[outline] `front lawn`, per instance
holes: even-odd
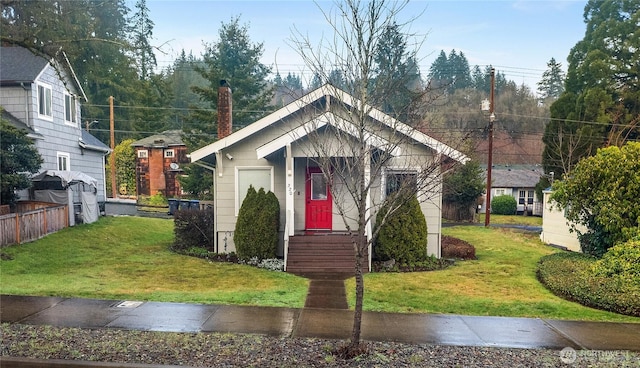
[[[441,271],[410,273],[385,273],[369,274],[365,276],[365,294],[364,309],[374,311],[446,313],[472,315],[551,318],[579,320],[640,322],[640,319],[585,307],[577,303],[569,302],[551,293],[536,278],[536,266],[541,257],[559,251],[540,243],[537,235],[509,229],[461,226],[442,229],[444,234],[462,239],[474,245],[478,260],[459,261],[453,266]],[[355,283],[350,279],[347,288],[350,305],[355,305]]]
[[[490,219],[490,224],[495,225],[514,225],[537,226],[542,226],[542,217],[534,216],[512,215],[505,215],[491,214]],[[483,224],[485,223],[485,214],[478,214],[477,219],[478,223]]]
[[[204,303],[299,307],[304,305],[309,280],[288,274],[229,263],[218,263],[176,254],[167,249],[173,240],[173,222],[169,220],[132,217],[106,217],[96,223],[69,228],[32,243],[2,248],[0,293],[7,294]],[[542,244],[535,235],[508,229],[461,226],[443,229],[444,234],[462,239],[474,245],[478,260],[460,261],[450,268],[438,271],[406,273],[375,273],[365,275],[365,309],[390,312],[419,312],[610,321],[640,322],[640,318],[634,318],[588,308],[556,297],[536,280],[536,266],[541,257],[559,251]],[[355,284],[352,279],[347,281],[348,298],[353,307]]]
[[[173,220],[132,217],[105,217],[96,223],[68,228],[31,243],[2,249],[0,293],[5,294],[166,301],[177,302],[210,303],[300,307],[304,305],[308,284],[306,279],[280,272],[273,272],[248,266],[226,263],[217,263],[173,253],[168,248],[173,241]]]

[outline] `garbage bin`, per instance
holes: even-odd
[[[198,200],[191,200],[190,203],[190,209],[199,210],[200,208],[200,201]]]
[[[179,207],[179,203],[178,199],[168,199],[168,203],[169,207],[168,214],[170,215],[174,215],[176,211],[177,212]]]
[[[180,210],[188,210],[190,207],[190,201],[188,200],[180,200],[179,209]]]

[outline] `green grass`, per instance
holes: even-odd
[[[503,215],[491,214],[490,219],[490,224],[503,225],[517,225],[538,226],[542,226],[542,217],[533,216],[513,215]],[[485,220],[485,214],[478,214],[477,219],[478,223],[484,224]]]
[[[106,217],[96,223],[68,228],[34,242],[2,249],[4,253],[14,258],[0,261],[1,293],[5,294],[146,300],[181,302],[303,307],[309,281],[286,273],[274,272],[243,265],[210,262],[201,259],[175,254],[168,249],[173,240],[173,222],[169,220],[132,217]]]
[[[411,273],[387,273],[369,274],[365,276],[365,294],[364,309],[373,311],[446,313],[487,316],[532,317],[580,320],[640,322],[640,318],[635,318],[585,307],[579,304],[567,301],[552,294],[536,278],[536,264],[542,256],[558,251],[541,243],[536,235],[505,229],[461,226],[443,229],[443,233],[468,241],[475,246],[478,260],[457,262],[455,266],[439,271]],[[350,306],[355,305],[355,283],[350,279],[346,285]]]
[[[96,223],[69,228],[31,243],[4,248],[1,252],[14,258],[0,261],[0,292],[5,294],[53,296],[183,302],[303,307],[309,281],[286,273],[274,272],[243,265],[217,263],[173,253],[167,249],[173,240],[173,222],[169,220],[132,217],[106,217]],[[634,318],[588,308],[555,296],[537,281],[535,274],[536,266],[541,257],[558,251],[541,243],[535,235],[508,229],[461,226],[443,229],[444,234],[460,238],[474,244],[479,260],[460,261],[448,269],[428,272],[366,274],[365,279],[365,309],[374,311],[449,313],[473,315],[528,317],[582,320],[640,322],[640,318]],[[354,306],[354,282],[352,278],[346,282],[350,305]]]

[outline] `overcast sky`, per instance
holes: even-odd
[[[525,83],[534,89],[552,56],[566,68],[566,58],[571,48],[584,36],[585,28],[583,12],[586,1],[565,0],[471,1],[420,0],[412,1],[403,14],[408,17],[422,14],[412,23],[411,31],[426,35],[425,41],[420,50],[420,71],[426,76],[429,67],[442,49],[448,54],[453,49],[464,52],[471,65],[491,65],[518,84]],[[264,43],[263,63],[277,68],[282,75],[292,72],[300,74],[304,67],[300,59],[287,43],[295,28],[315,39],[332,32],[317,6],[328,9],[334,4],[330,1],[289,0],[283,1],[255,0],[251,1],[191,0],[146,0],[154,26],[154,46],[161,46],[165,53],[158,55],[158,66],[163,68],[169,65],[182,49],[199,57],[204,49],[203,42],[210,43],[216,41],[221,24],[230,22],[233,17],[240,16],[241,24],[248,24],[251,41]],[[132,10],[134,0],[130,0]]]

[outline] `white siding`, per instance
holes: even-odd
[[[543,212],[543,219],[542,232],[540,237],[543,242],[552,245],[564,247],[572,251],[581,252],[580,245],[576,233],[569,232],[569,225],[567,220],[564,216],[564,212],[553,207],[550,202],[550,198],[551,192],[545,191],[543,195],[543,203],[544,207]],[[579,225],[579,230],[584,231],[587,229]]]

